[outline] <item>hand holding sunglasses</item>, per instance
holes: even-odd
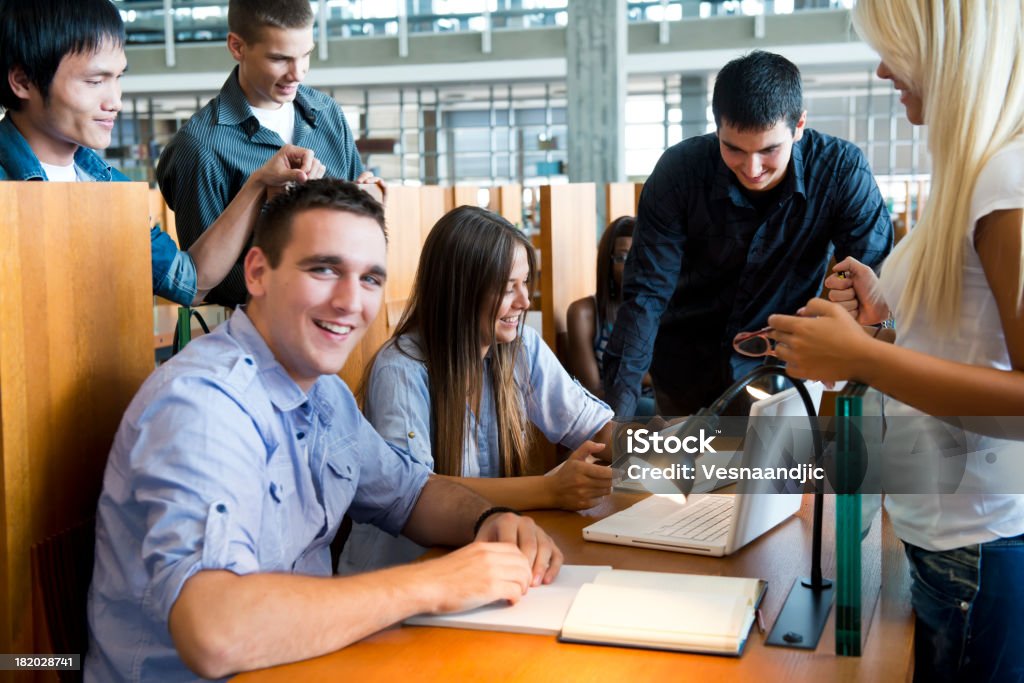
[[[769,326],[756,331],[744,332],[737,334],[733,340],[733,347],[736,352],[745,356],[752,357],[775,356],[775,342],[768,336],[774,332],[773,328]]]

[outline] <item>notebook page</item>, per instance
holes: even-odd
[[[746,598],[721,594],[705,594],[630,587],[617,585],[587,584],[581,588],[565,620],[562,635],[564,639],[711,652],[737,652],[750,624],[753,607]]]
[[[731,596],[748,600],[753,606],[758,600],[762,590],[763,583],[760,579],[673,573],[624,570],[612,570],[598,574],[593,581],[598,584],[654,589],[663,591],[686,592],[713,595]]]
[[[503,602],[494,603],[462,613],[442,615],[418,615],[405,620],[405,624],[449,627],[482,630],[490,630],[543,635],[558,635],[567,612],[581,586],[594,580],[597,575],[612,568],[605,566],[564,565],[555,580],[550,584],[531,588],[516,605],[509,605]]]

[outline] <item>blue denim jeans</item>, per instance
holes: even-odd
[[[940,552],[931,552],[906,543],[912,578],[912,604],[916,615],[914,682],[958,681],[983,682],[1024,682],[1024,535]]]

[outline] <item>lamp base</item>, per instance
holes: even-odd
[[[835,593],[833,583],[825,578],[820,587],[814,588],[810,578],[796,578],[776,621],[765,642],[768,645],[810,650],[816,649],[828,619]]]

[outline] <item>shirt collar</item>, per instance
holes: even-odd
[[[0,122],[0,167],[4,168],[12,180],[47,180],[46,175],[36,155],[15,125],[9,113]],[[114,179],[114,170],[97,153],[90,149],[80,146],[75,153],[74,162],[84,173],[97,181],[107,182]]]
[[[234,310],[227,323],[227,332],[244,351],[252,357],[268,396],[273,405],[284,412],[292,411],[302,406],[308,401],[316,411],[325,425],[329,425],[333,417],[334,409],[330,402],[324,398],[321,386],[324,382],[324,376],[317,379],[307,395],[288,374],[280,364],[247,314],[243,305]]]
[[[93,150],[80,146],[76,152],[74,157],[75,163],[79,168],[96,181],[108,182],[115,179],[113,168],[109,165],[96,153]]]
[[[715,142],[714,161],[715,169],[711,195],[712,200],[729,199],[731,198],[730,190],[734,181],[734,175],[724,162],[721,155],[720,143],[716,134],[714,137]]]
[[[259,121],[255,116],[238,80],[239,67],[237,65],[229,75],[220,92],[217,99],[215,115],[215,121],[216,125],[240,126],[247,136],[254,137],[261,128]],[[300,84],[294,102],[296,108],[309,126],[315,128],[318,114],[322,107],[316,106],[308,95],[305,86]]]
[[[790,166],[786,181],[790,186],[790,191],[795,194],[799,194],[806,198],[804,179],[803,145],[806,137],[802,137],[799,141],[795,142],[792,147]]]

